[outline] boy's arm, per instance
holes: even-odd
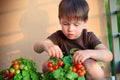
[[[41,41],[36,42],[33,48],[34,48],[34,52],[35,51],[38,53],[40,53],[44,51],[45,49],[46,48],[51,45],[53,45],[52,41],[49,40],[49,39],[45,39],[47,40]]]
[[[92,55],[91,53],[91,58],[98,60],[104,61],[105,62],[109,62],[113,59],[113,55],[111,51],[102,44],[98,44],[95,48],[96,49],[92,51],[93,53]]]
[[[51,40],[47,39],[43,41],[40,41],[36,42],[34,46],[34,50],[38,53],[40,53],[44,51],[46,51],[49,55],[50,56],[57,57],[58,58],[62,58],[63,56],[62,52],[58,45],[53,44],[53,42]]]
[[[74,55],[73,56],[72,61],[73,59],[73,62],[77,63],[82,62],[86,61],[85,60],[90,58],[96,60],[100,60],[104,62],[109,62],[113,59],[113,55],[112,54],[109,50],[109,49],[104,46],[103,44],[100,44],[96,46],[94,50],[91,49],[85,50],[76,51]]]

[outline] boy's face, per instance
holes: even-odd
[[[74,19],[70,20],[69,20],[65,18],[63,19],[64,18],[60,19],[60,23],[62,28],[62,31],[67,38],[73,40],[71,39],[76,39],[81,36],[81,34],[83,30],[85,27],[85,21],[78,21]]]

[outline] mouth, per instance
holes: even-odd
[[[69,39],[70,38],[73,38],[74,34],[68,34]]]

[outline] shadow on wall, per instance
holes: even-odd
[[[41,70],[41,66],[43,62],[44,61],[46,60],[48,56],[44,53],[45,54],[38,55],[38,54],[34,52],[33,47],[34,43],[38,40],[41,40],[46,38],[48,34],[47,34],[46,30],[48,26],[49,22],[47,21],[49,20],[47,12],[41,10],[36,7],[33,6],[37,4],[32,2],[34,1],[30,2],[29,6],[28,8],[22,16],[20,21],[19,24],[22,32],[24,36],[23,39],[16,43],[7,45],[5,46],[0,46],[0,61],[1,67],[0,65],[0,70],[7,68],[11,65],[11,61],[17,58],[21,57],[25,57],[34,61],[38,64],[39,68],[39,72]],[[46,59],[43,58],[45,57]]]

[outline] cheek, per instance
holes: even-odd
[[[76,31],[76,33],[81,34],[83,29],[84,28],[78,28]]]
[[[65,32],[67,31],[67,27],[62,27],[62,31],[66,31]]]
[[[67,34],[66,28],[62,27],[62,32],[65,34],[63,35]]]

